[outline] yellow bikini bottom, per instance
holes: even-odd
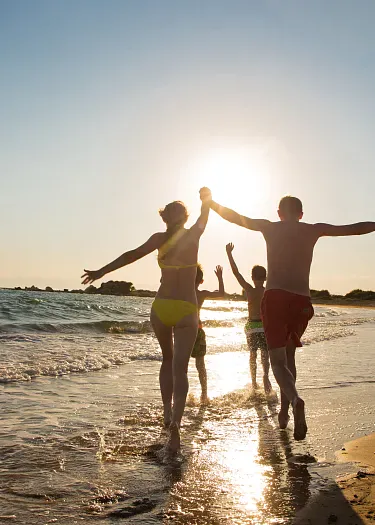
[[[187,301],[172,299],[168,299],[156,298],[152,305],[152,309],[163,324],[170,327],[174,326],[185,317],[192,314],[198,313],[198,309],[197,305]]]

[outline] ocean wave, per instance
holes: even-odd
[[[215,328],[232,327],[236,326],[237,323],[236,323],[232,321],[220,320],[211,319],[203,321],[203,327]]]
[[[203,305],[202,310],[212,311],[227,312],[246,311],[247,309],[247,305],[245,306],[238,305],[234,306],[220,306],[214,305],[216,306],[204,306]]]
[[[104,333],[120,333],[133,334],[150,333],[153,331],[150,321],[123,321],[102,320],[98,321],[57,322],[24,323],[18,324],[14,323],[2,324],[0,327],[0,340],[4,340],[9,339],[9,332],[33,332],[56,333],[74,333],[84,331]],[[13,337],[21,337],[18,334]]]
[[[343,329],[341,328],[336,330],[332,329],[329,329],[317,332],[310,333],[301,339],[304,346],[326,341],[347,337],[355,334],[355,331],[350,329]]]
[[[39,377],[58,377],[75,373],[88,373],[117,367],[133,361],[162,361],[161,351],[150,348],[150,351],[131,352],[127,353],[121,352],[106,353],[103,356],[98,353],[87,354],[80,356],[71,356],[67,359],[60,360],[55,355],[51,354],[39,355],[37,360],[29,362],[17,362],[10,364],[0,366],[0,384],[23,381],[30,381]]]

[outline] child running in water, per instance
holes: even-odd
[[[219,287],[219,291],[211,292],[207,290],[198,290],[199,286],[203,283],[203,273],[202,266],[198,263],[195,285],[196,283],[196,291],[198,307],[198,314],[199,316],[197,337],[192,352],[191,357],[195,358],[197,371],[198,371],[201,388],[201,402],[205,403],[208,399],[207,392],[207,375],[205,363],[206,347],[206,338],[200,318],[200,310],[206,298],[207,299],[223,298],[225,294],[223,279],[223,268],[218,265],[214,272],[217,276]]]
[[[300,222],[303,216],[302,202],[296,197],[286,196],[280,200],[278,212],[280,221],[274,222],[266,220],[248,218],[220,205],[212,200],[210,205],[222,218],[245,228],[262,233],[267,245],[268,274],[267,283],[261,306],[262,317],[273,373],[281,391],[281,409],[278,416],[280,428],[286,428],[289,419],[288,410],[291,403],[294,417],[294,438],[299,441],[305,438],[307,430],[305,418],[305,406],[296,389],[295,349],[301,345],[300,339],[314,313],[310,298],[309,279],[314,247],[319,238],[326,236],[346,236],[367,234],[375,231],[375,222],[364,222],[337,226],[323,223],[311,224]]]
[[[247,296],[248,304],[248,320],[245,326],[245,332],[248,346],[250,353],[250,372],[253,391],[258,388],[256,380],[257,370],[257,351],[260,349],[263,372],[263,380],[264,390],[266,394],[270,394],[272,387],[269,378],[269,357],[267,345],[264,332],[263,324],[261,320],[261,303],[265,289],[264,284],[266,277],[266,269],[262,266],[257,265],[252,268],[252,278],[254,286],[247,282],[240,273],[234,260],[233,255],[234,245],[230,243],[225,246],[232,271],[238,282],[245,291]]]

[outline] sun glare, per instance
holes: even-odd
[[[257,204],[265,199],[268,188],[269,173],[266,153],[262,147],[218,148],[211,150],[206,154],[193,162],[189,169],[189,177],[199,186],[207,186],[212,190],[213,198],[224,205],[243,208],[258,208]]]

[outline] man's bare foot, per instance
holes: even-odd
[[[279,428],[282,429],[286,429],[289,421],[290,419],[288,412],[280,410],[279,414],[278,412],[278,416]]]
[[[170,452],[175,453],[179,451],[180,449],[180,434],[179,427],[177,423],[174,422],[169,425],[169,434],[168,445],[167,445]]]
[[[269,394],[272,390],[272,386],[268,376],[265,375],[263,378],[263,382],[264,390],[266,395]]]
[[[305,418],[305,412],[304,408],[305,404],[301,398],[298,398],[293,408],[294,420],[294,440],[301,440],[305,439],[307,431],[307,426]]]

